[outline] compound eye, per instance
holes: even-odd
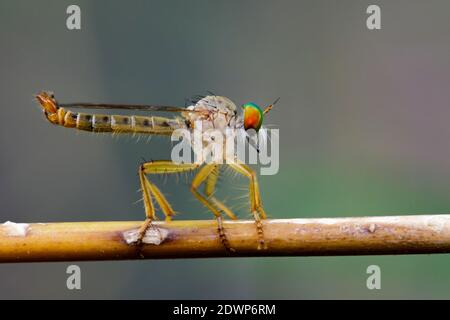
[[[244,111],[244,130],[253,129],[257,131],[259,130],[262,124],[263,120],[263,113],[259,106],[254,103],[248,103],[243,105]]]

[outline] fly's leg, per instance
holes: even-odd
[[[148,185],[147,180],[143,171],[142,165],[138,172],[142,191],[143,195],[143,200],[145,212],[146,214],[146,218],[144,222],[141,226],[138,232],[138,239],[136,242],[137,246],[141,244],[147,230],[151,224],[151,221],[156,219],[155,211],[152,200]]]
[[[221,211],[224,211],[226,214],[235,219],[235,215],[219,201],[213,197],[210,196],[214,190],[215,184],[217,180],[218,172],[218,165],[214,164],[208,164],[203,167],[200,170],[194,178],[191,185],[191,190],[195,197],[204,205],[215,215],[218,225],[218,232],[219,238],[221,242],[227,251],[232,252],[235,250],[231,247],[224,231]],[[206,194],[207,196],[202,195],[198,190],[201,184],[206,181],[205,186]]]
[[[205,184],[204,192],[206,196],[217,208],[223,212],[230,218],[234,220],[238,219],[237,218],[235,214],[227,207],[220,201],[214,196],[214,194],[217,182],[219,175],[220,166],[215,164],[215,168],[213,170],[207,178]]]
[[[266,219],[266,214],[262,206],[260,193],[259,186],[255,172],[248,166],[244,164],[238,163],[229,163],[230,167],[237,172],[242,175],[249,179],[249,194],[251,211],[253,215],[255,222],[257,230],[258,236],[258,249],[266,248],[261,219]]]
[[[169,161],[162,160],[160,161],[155,161],[143,163],[139,168],[139,176],[143,195],[143,199],[146,216],[146,219],[140,228],[137,244],[141,244],[146,232],[151,225],[152,221],[156,219],[155,210],[152,200],[154,198],[157,203],[166,217],[166,221],[169,221],[174,214],[174,211],[171,206],[162,193],[145,175],[150,174],[180,173],[194,170],[200,166],[197,164],[179,164]]]

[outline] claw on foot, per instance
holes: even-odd
[[[138,245],[142,244],[142,241],[144,237],[145,236],[147,231],[152,224],[152,222],[151,220],[147,218],[139,229],[138,234],[138,238],[136,242],[137,246]]]
[[[267,246],[265,242],[264,236],[263,227],[260,216],[259,216],[258,212],[254,211],[253,214],[256,226],[257,233],[258,239],[258,246],[257,248],[258,250],[267,249]]]
[[[123,236],[125,241],[130,245],[137,246],[142,246],[143,244],[147,244],[160,245],[167,237],[169,233],[168,229],[161,228],[157,226],[152,224],[150,220],[146,220],[139,229],[134,229],[123,232]]]
[[[235,252],[235,249],[231,247],[224,231],[222,220],[222,218],[223,217],[219,216],[216,218],[218,225],[217,229],[219,237],[219,238],[222,244],[226,250],[227,252],[231,253]]]

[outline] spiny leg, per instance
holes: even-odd
[[[151,225],[151,222],[156,219],[155,210],[152,201],[152,194],[168,221],[172,219],[170,218],[174,215],[174,211],[162,193],[146,176],[148,174],[180,173],[194,170],[200,166],[197,164],[178,164],[171,161],[162,160],[158,161],[155,161],[143,163],[139,168],[139,175],[143,196],[144,206],[146,214],[146,219],[139,230],[139,234],[137,244],[141,244],[146,232]]]
[[[262,206],[260,193],[259,186],[256,175],[253,169],[248,166],[244,164],[238,163],[229,163],[230,167],[237,172],[249,179],[249,194],[251,211],[255,220],[256,225],[258,234],[258,249],[266,248],[261,219],[266,219],[266,214]]]
[[[143,172],[142,165],[138,171],[143,197],[144,207],[146,215],[146,218],[144,222],[141,226],[138,232],[138,238],[136,242],[137,245],[140,245],[144,237],[146,232],[150,225],[152,220],[156,219],[155,211],[152,200],[148,185],[147,180]]]
[[[225,211],[228,215],[231,213],[231,217],[235,217],[233,213],[220,202],[216,200],[211,201],[211,197],[206,197],[199,192],[198,189],[201,184],[206,181],[205,189],[209,189],[210,195],[214,189],[215,183],[213,180],[217,180],[218,168],[218,164],[208,164],[203,166],[194,178],[191,185],[191,190],[195,197],[204,205],[215,215],[218,225],[218,230],[219,238],[221,242],[227,251],[235,251],[231,247],[225,234],[222,221],[222,217],[220,205],[228,211],[229,213]],[[213,176],[212,180],[208,183],[208,180],[211,175]],[[214,179],[214,175],[216,176]]]
[[[218,209],[222,211],[229,217],[234,220],[238,219],[237,218],[235,214],[222,202],[217,199],[214,195],[215,190],[220,171],[220,165],[216,165],[212,172],[210,174],[207,178],[205,182],[205,185],[204,192],[206,196]]]

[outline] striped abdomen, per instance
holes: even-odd
[[[142,116],[130,115],[132,116],[120,115],[88,114],[66,111],[62,108],[58,108],[58,114],[57,121],[50,121],[65,127],[74,128],[85,131],[100,132],[134,133],[141,133],[165,135],[170,135],[174,130],[186,127],[184,120],[176,118],[169,118],[150,116]]]

